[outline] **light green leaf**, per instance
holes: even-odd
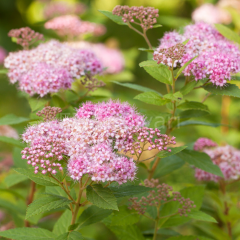
[[[9,114],[7,115],[3,116],[5,117],[0,118],[0,125],[13,125],[29,121],[31,119],[23,117],[19,117],[13,114]]]
[[[240,90],[237,86],[233,84],[229,84],[226,86],[219,88],[221,87],[214,86],[213,84],[209,84],[204,87],[203,88],[207,91],[214,94],[219,95],[226,95],[228,96],[240,98]]]
[[[19,168],[15,168],[14,170],[20,174],[21,174],[28,177],[30,179],[36,183],[40,185],[47,186],[57,186],[60,184],[57,181],[52,178],[51,178],[40,173],[36,174],[35,175],[32,171],[34,170]]]
[[[182,160],[190,164],[207,172],[214,174],[218,176],[223,177],[223,175],[219,167],[213,163],[209,156],[205,153],[201,152],[193,151],[185,149],[185,150],[182,151],[176,154],[182,159]]]
[[[28,101],[29,104],[33,113],[34,112],[37,110],[39,110],[39,109],[44,107],[48,102],[48,100],[47,99],[39,98],[40,99],[33,98],[29,98]]]
[[[136,84],[128,83],[123,83],[115,82],[116,81],[112,82],[121,86],[136,90],[142,92],[154,92],[158,94],[160,96],[162,96],[162,94],[152,89],[142,86]]]
[[[156,24],[152,26],[154,27],[153,28],[163,27],[162,26],[161,24]]]
[[[240,81],[240,76],[233,76],[232,75],[231,80]]]
[[[24,148],[26,145],[21,142],[21,141],[16,139],[3,136],[0,136],[0,142],[4,142],[5,143],[10,144],[17,147]]]
[[[186,45],[189,41],[191,39],[188,39],[183,42],[181,43],[184,45]]]
[[[98,207],[106,209],[109,209],[118,210],[117,202],[115,197],[112,191],[108,188],[103,188],[102,185],[98,184],[93,184],[95,185],[89,185],[87,188],[87,199],[92,203]]]
[[[171,150],[171,152],[167,151],[160,151],[157,155],[158,157],[163,158],[168,157],[177,153],[180,152],[186,148],[188,147],[186,146],[182,146],[178,147],[172,148],[167,148]]]
[[[16,240],[54,240],[56,236],[51,232],[48,230],[40,228],[29,228],[25,227],[23,228],[16,228],[0,232],[0,236]]]
[[[114,15],[113,13],[109,11],[99,10],[98,11],[100,12],[110,19],[116,23],[120,25],[126,25],[128,24],[123,21],[121,16]]]
[[[103,219],[109,216],[112,212],[112,210],[104,209],[100,208],[96,206],[90,206],[82,212],[82,213],[78,219],[79,227],[80,228],[93,224],[99,222]]]
[[[227,27],[221,24],[215,24],[216,29],[226,38],[230,40],[236,42],[234,43],[240,44],[240,36],[238,34]]]
[[[0,74],[7,74],[8,73],[8,69],[0,69]]]
[[[129,196],[134,196],[151,190],[152,189],[144,186],[134,185],[121,185],[119,186],[109,186],[109,187],[112,191],[115,197],[117,198]]]
[[[80,233],[76,231],[70,231],[72,232],[67,232],[57,237],[55,240],[84,240],[84,239],[81,233]]]
[[[65,206],[72,202],[72,201],[64,197],[55,195],[46,194],[45,196],[33,201],[28,207],[27,210],[26,215],[26,219],[34,215],[48,211],[52,210],[53,209],[60,208]]]
[[[141,48],[139,48],[137,49],[141,51],[153,53],[155,51],[151,49]]]
[[[13,150],[13,156],[14,166],[16,167],[23,168],[27,168],[28,165],[26,160],[22,159],[22,153],[21,155],[22,148],[15,147]]]
[[[217,123],[213,123],[200,121],[196,121],[192,120],[193,121],[185,121],[178,124],[178,127],[181,127],[191,125],[201,125],[213,127],[218,127],[222,125],[223,124]]]
[[[175,79],[177,79],[187,66],[199,56],[196,56],[187,62],[181,67],[177,73],[177,76],[176,74]]]
[[[163,96],[163,98],[168,99],[172,101],[180,101],[184,98],[183,97],[182,93],[178,91],[178,92],[166,94]]]
[[[192,91],[193,88],[197,85],[197,81],[193,81],[188,83],[180,89],[180,92],[184,95],[185,95]]]
[[[9,188],[15,185],[28,179],[29,178],[25,176],[20,174],[11,174],[7,175],[5,179],[4,180],[4,181],[8,188]]]
[[[71,211],[67,209],[58,219],[53,228],[53,233],[57,235],[63,234],[68,231],[68,227],[71,223],[72,215]]]
[[[217,223],[217,222],[214,218],[207,214],[203,212],[199,211],[190,211],[192,212],[188,213],[188,217],[189,217],[196,220],[211,222]]]
[[[196,109],[204,111],[209,111],[208,106],[202,103],[193,101],[187,101],[177,106],[178,109],[188,110],[192,109]]]
[[[139,64],[140,67],[159,67],[159,66],[156,61],[152,60],[146,60],[148,61],[144,61]]]
[[[157,178],[164,176],[172,172],[177,169],[181,168],[185,163],[182,159],[175,155],[174,155],[161,159],[159,163],[155,172],[154,177]]]
[[[137,99],[143,102],[159,106],[165,105],[167,103],[172,101],[168,99],[164,99],[161,97],[155,92],[145,92],[143,93],[142,93],[134,97],[136,98],[133,99]]]

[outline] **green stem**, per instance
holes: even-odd
[[[159,163],[161,159],[158,157],[154,163],[152,168],[150,169],[152,170],[149,170],[148,180],[150,180],[153,176],[158,164]]]
[[[158,224],[159,220],[158,217],[155,221],[155,225],[154,232],[153,240],[156,240],[157,238]]]

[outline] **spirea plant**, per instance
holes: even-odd
[[[105,33],[106,29],[103,25],[81,20],[75,14],[83,13],[87,8],[83,5],[75,5],[76,9],[67,4],[46,3],[44,12],[47,21],[44,25],[46,29],[55,31],[62,39],[45,41],[42,34],[36,32],[27,27],[10,31],[9,36],[24,49],[16,52],[10,52],[4,61],[5,72],[11,84],[16,84],[21,96],[25,97],[31,109],[31,114],[26,118],[8,115],[0,119],[0,125],[27,123],[25,129],[21,134],[21,140],[8,134],[0,137],[0,141],[14,146],[14,170],[4,180],[7,187],[4,191],[14,195],[19,201],[18,205],[0,201],[0,206],[4,205],[11,215],[15,226],[0,232],[0,236],[9,239],[21,240],[26,239],[64,240],[87,239],[82,228],[101,221],[119,240],[145,239],[194,240],[238,240],[239,221],[233,212],[238,208],[239,193],[234,194],[229,190],[240,178],[240,150],[224,141],[224,136],[217,143],[203,135],[193,144],[175,136],[176,131],[185,127],[184,134],[191,134],[189,126],[201,125],[207,127],[219,127],[221,123],[208,121],[206,117],[211,113],[205,100],[216,95],[240,98],[240,90],[233,80],[239,80],[240,64],[240,37],[229,29],[221,25],[211,25],[201,22],[187,25],[180,32],[174,31],[165,33],[158,46],[153,47],[146,32],[162,26],[158,24],[159,10],[152,7],[116,6],[112,12],[101,10],[99,11],[118,24],[128,27],[144,38],[148,47],[139,49],[147,54],[146,60],[139,64],[151,77],[161,83],[164,89],[157,87],[153,89],[133,83],[113,83],[142,92],[133,98],[145,104],[155,105],[152,111],[136,107],[124,101],[98,96],[99,89],[108,90],[110,84],[107,80],[123,70],[126,63],[121,52],[99,43],[82,41],[88,33],[94,38]],[[185,188],[177,184],[174,173],[184,177],[191,174],[193,180],[184,184]],[[18,184],[28,189],[27,193],[13,190]],[[165,175],[173,176],[170,184],[165,182]],[[195,101],[189,99],[189,93],[194,93]],[[204,96],[195,93],[202,90]],[[205,228],[198,229],[206,222]]]

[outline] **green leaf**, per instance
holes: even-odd
[[[152,189],[144,186],[134,185],[121,185],[116,187],[114,186],[109,186],[109,187],[112,191],[115,197],[117,198],[129,196],[134,196],[151,190]]]
[[[72,202],[72,201],[66,198],[61,196],[53,195],[48,194],[43,197],[39,198],[40,199],[35,200],[28,206],[26,214],[26,219],[34,215],[48,211],[52,210],[53,209],[60,208],[65,206]]]
[[[209,113],[209,112],[198,109],[199,110],[191,109],[193,110],[188,110],[180,112],[179,116],[180,116],[181,119],[185,119],[194,118],[202,117],[210,114]]]
[[[176,154],[182,159],[182,160],[190,164],[207,172],[214,174],[218,176],[223,177],[223,175],[219,167],[213,163],[209,156],[205,153],[201,152],[193,151],[185,149],[185,150],[182,151]]]
[[[14,170],[20,174],[21,174],[28,177],[30,179],[36,183],[40,185],[47,186],[57,186],[60,184],[57,181],[52,178],[51,178],[40,173],[36,174],[33,173],[31,169],[15,168]]]
[[[208,106],[202,103],[193,101],[187,101],[177,106],[178,109],[188,110],[192,109],[196,109],[204,111],[209,111]]]
[[[0,69],[0,74],[7,74],[8,73],[8,69]]]
[[[21,142],[20,140],[16,140],[16,139],[3,136],[0,136],[0,142],[4,142],[5,143],[10,144],[17,147],[24,148],[26,145]]]
[[[29,228],[26,227],[22,228],[17,228],[4,231],[0,232],[0,236],[16,240],[54,240],[56,236],[51,232],[48,230],[40,228]]]
[[[27,165],[27,161],[22,159],[22,153],[21,155],[22,148],[15,147],[13,150],[13,156],[14,166],[20,168],[27,168],[28,164]]]
[[[146,60],[148,61],[144,61],[139,64],[140,67],[159,67],[159,66],[156,61],[152,60]]]
[[[117,202],[115,197],[112,191],[108,188],[103,188],[102,185],[98,184],[91,185],[90,184],[87,188],[87,199],[92,203],[98,207],[106,209],[109,209],[118,210]]]
[[[84,239],[81,233],[80,233],[76,231],[70,231],[72,232],[67,232],[57,237],[55,240],[84,240]]]
[[[155,24],[154,26],[153,24],[153,28],[158,28],[163,26],[160,24]]]
[[[240,36],[238,34],[227,27],[221,24],[215,24],[216,29],[225,37],[230,40],[236,42],[238,44],[240,44]]]
[[[141,48],[139,48],[137,49],[141,51],[153,53],[155,51],[151,49]]]
[[[182,159],[175,155],[174,155],[161,159],[159,163],[155,172],[154,177],[157,178],[164,176],[172,172],[177,169],[181,168],[185,163]]]
[[[116,23],[120,25],[126,25],[128,24],[123,21],[121,16],[113,15],[113,13],[109,11],[99,10],[98,11],[100,12],[110,19]]]
[[[142,92],[154,92],[158,94],[160,96],[162,96],[162,94],[152,89],[142,86],[136,84],[128,83],[121,83],[114,81],[113,83],[117,84],[121,86],[136,90]]]
[[[207,237],[197,236],[173,236],[175,237],[171,237],[166,240],[211,240],[213,239],[205,238]]]
[[[180,89],[180,92],[184,95],[185,95],[192,91],[195,86],[197,85],[197,81],[193,81],[188,83]]]
[[[168,157],[177,153],[185,149],[186,148],[188,147],[186,146],[182,146],[178,147],[172,148],[167,148],[171,150],[171,152],[165,151],[160,151],[157,155],[158,157],[163,158]]]
[[[71,211],[67,209],[58,219],[53,228],[53,233],[57,235],[62,234],[63,234],[68,231],[68,227],[71,223],[72,215]]]
[[[240,81],[240,76],[233,76],[232,75],[231,80]]]
[[[181,67],[177,73],[177,76],[176,74],[175,79],[177,79],[187,66],[199,56],[196,56],[187,62]]]
[[[23,175],[17,174],[10,174],[8,175],[7,175],[5,179],[4,180],[4,181],[8,188],[9,188],[15,185],[28,179],[29,178]]]
[[[39,110],[39,109],[44,107],[48,102],[48,100],[47,99],[39,98],[40,99],[33,98],[29,98],[28,101],[29,104],[33,113],[34,112],[37,110]]]
[[[178,92],[166,94],[163,96],[163,98],[168,99],[172,101],[181,101],[183,98],[183,94],[182,96],[181,92],[178,91]]]
[[[167,103],[172,101],[168,99],[164,99],[161,97],[155,92],[145,92],[143,93],[142,93],[134,97],[134,99],[137,99],[143,102],[159,106],[165,105]]]
[[[18,124],[20,123],[29,121],[31,119],[23,117],[19,117],[13,114],[9,114],[7,115],[3,116],[5,117],[0,118],[0,125],[13,125]]]
[[[189,41],[191,39],[188,39],[183,42],[181,43],[184,45],[186,45]]]
[[[185,121],[178,124],[178,127],[181,127],[191,125],[201,125],[213,127],[218,127],[222,125],[223,124],[217,123],[213,123],[200,121],[196,121],[192,120],[193,121]]]
[[[127,206],[121,206],[119,209],[119,211],[114,211],[110,217],[111,221],[111,226],[123,226],[132,225],[138,222],[140,217],[140,215],[135,211],[130,211]]]
[[[168,229],[160,229],[157,231],[157,235],[166,236],[176,236],[180,235],[180,234],[172,230]],[[153,235],[154,233],[154,229],[150,230],[148,230],[143,232],[144,235]]]
[[[229,84],[226,86],[219,88],[221,87],[214,86],[213,84],[209,84],[204,87],[203,88],[207,91],[214,94],[219,95],[224,95],[240,98],[240,90],[237,86],[233,84]]]
[[[78,223],[80,228],[93,224],[99,222],[103,219],[109,216],[112,212],[112,210],[104,209],[100,208],[96,206],[90,206],[82,212],[82,213],[78,219]]]
[[[188,217],[189,217],[196,220],[211,222],[217,223],[217,222],[214,218],[207,214],[203,212],[199,211],[192,211],[186,215],[188,215]]]
[[[157,66],[144,66],[144,68],[146,71],[148,73],[155,79],[163,83],[172,85],[172,74],[170,70],[169,70],[167,66],[160,64],[156,67]]]

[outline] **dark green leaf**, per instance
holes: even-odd
[[[56,236],[51,232],[48,230],[40,228],[29,228],[26,227],[22,228],[17,228],[4,231],[0,232],[0,236],[16,240],[54,240]]]
[[[55,240],[84,240],[84,239],[81,233],[74,231],[70,231],[72,232],[67,232],[57,237]]]
[[[98,11],[100,12],[110,19],[116,23],[120,25],[126,25],[128,24],[123,21],[121,16],[113,15],[112,12],[108,11],[100,10]]]
[[[117,201],[115,197],[113,192],[108,188],[103,188],[102,185],[98,184],[93,184],[95,185],[89,185],[87,188],[87,199],[92,203],[98,207],[106,209],[109,209],[118,210]]]
[[[215,24],[216,29],[225,37],[230,40],[236,42],[234,43],[240,44],[240,36],[238,34],[227,27],[221,24]]]
[[[53,233],[57,235],[62,234],[63,234],[68,231],[68,227],[71,223],[72,215],[71,211],[67,209],[61,216],[62,217],[58,218],[57,222],[55,224],[53,229]]]
[[[203,212],[199,211],[190,211],[192,212],[188,213],[188,217],[190,217],[192,219],[203,221],[212,222],[217,223],[217,222],[214,218],[207,214]]]
[[[240,76],[233,76],[232,75],[231,80],[240,81]]]
[[[212,240],[212,239],[200,236],[175,236],[173,237],[167,239],[169,240]]]
[[[193,121],[185,121],[178,124],[178,127],[186,126],[191,125],[201,125],[213,127],[218,127],[222,125],[223,124],[217,123],[213,123],[200,121],[196,121],[192,120]]]
[[[180,234],[172,230],[168,229],[160,229],[157,231],[157,235],[166,236],[176,236],[180,235]],[[153,235],[154,233],[154,229],[150,230],[148,230],[143,232],[144,235]]]
[[[177,73],[177,76],[176,74],[175,79],[177,79],[183,71],[191,62],[195,60],[198,56],[196,56],[190,60],[183,65],[179,70]]]
[[[22,153],[21,155],[22,148],[15,147],[13,150],[13,156],[14,166],[16,167],[23,168],[27,168],[28,165],[26,160],[22,159]]]
[[[182,111],[179,115],[181,119],[185,119],[194,118],[202,117],[210,114],[207,111],[198,109],[198,110],[193,109],[191,110]]]
[[[9,114],[7,115],[3,116],[5,117],[0,118],[0,125],[13,125],[18,124],[20,123],[29,121],[31,119],[23,117],[19,117],[13,114]]]
[[[180,92],[184,95],[185,95],[192,91],[195,86],[197,85],[197,81],[193,81],[188,83],[180,89]]]
[[[163,158],[168,157],[177,153],[185,149],[186,148],[188,147],[186,146],[182,146],[178,147],[172,148],[167,148],[171,150],[171,152],[167,151],[162,151],[157,154],[158,157]]]
[[[202,103],[198,102],[190,101],[186,101],[188,102],[185,102],[177,106],[179,107],[176,108],[181,109],[188,110],[192,109],[196,109],[204,111],[209,111],[208,106]]]
[[[222,88],[212,85],[214,84],[209,84],[204,87],[203,88],[207,91],[214,94],[219,95],[224,95],[240,98],[240,90],[237,86],[233,84],[229,84],[226,86],[220,87]]]
[[[172,100],[166,99],[164,99],[155,92],[145,92],[143,93],[142,93],[134,97],[136,98],[133,99],[137,99],[143,102],[159,106],[165,105],[167,103],[171,101]]]
[[[4,142],[5,143],[10,144],[17,147],[24,148],[26,145],[21,142],[21,141],[16,139],[3,136],[0,136],[0,142]]]
[[[207,172],[214,174],[218,176],[223,177],[223,175],[219,167],[213,163],[209,156],[205,153],[201,152],[193,151],[185,149],[185,150],[182,151],[176,154],[182,159],[182,160],[190,164]]]

